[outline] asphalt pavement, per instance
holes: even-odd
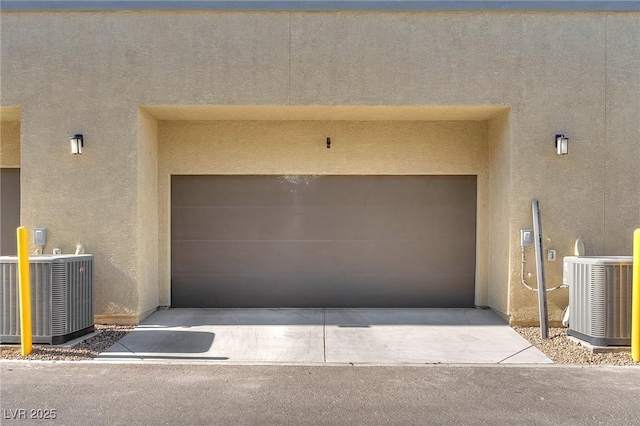
[[[104,363],[0,362],[1,395],[1,425],[53,424],[68,425],[265,425],[355,425],[402,424],[481,425],[490,424],[537,425],[640,425],[640,369],[636,367],[502,366],[395,366],[215,365],[199,363]]]

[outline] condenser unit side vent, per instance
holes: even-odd
[[[606,284],[605,275],[605,267],[602,265],[594,265],[588,269],[591,278],[586,282],[588,286],[588,288],[584,290],[590,292],[591,299],[590,303],[591,308],[590,323],[590,328],[593,335],[604,337],[605,329],[606,308],[605,289]]]
[[[68,308],[67,299],[67,286],[65,285],[67,278],[66,265],[63,263],[57,263],[52,265],[52,280],[54,283],[51,294],[52,304],[54,308],[51,313],[52,331],[55,335],[60,335],[68,333],[67,320],[67,312]]]
[[[615,285],[609,285],[605,287],[606,294],[605,297],[607,309],[606,330],[605,332],[606,336],[618,336],[629,340],[630,345],[631,329],[632,293],[633,287],[633,264],[629,265],[612,265],[606,268],[606,282],[611,283],[618,283]]]
[[[32,312],[32,330],[34,341],[51,336],[52,332],[51,325],[51,316],[52,304],[50,295],[52,290],[51,263],[31,263],[30,268],[30,272],[32,283],[39,283],[31,286]],[[18,328],[18,335],[20,330]]]

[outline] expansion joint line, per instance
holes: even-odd
[[[323,308],[323,347],[324,363],[328,362],[327,361],[327,356],[326,327],[326,312],[327,308]]]
[[[505,361],[527,350],[535,346],[533,344],[529,346],[507,357],[497,362],[497,364],[503,363]]]

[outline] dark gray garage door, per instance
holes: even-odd
[[[172,307],[470,307],[474,306],[476,226],[476,176],[173,176],[171,226]]]
[[[20,226],[20,169],[14,168],[2,168],[0,171],[0,255],[17,255],[17,241],[16,228]]]

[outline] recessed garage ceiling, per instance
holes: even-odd
[[[173,307],[470,307],[474,306],[476,227],[476,176],[310,176],[172,176],[171,265],[172,271],[171,294]]]
[[[255,106],[231,105],[154,105],[141,107],[159,120],[166,121],[201,121],[222,120],[301,121],[447,121],[485,121],[497,116],[501,113],[508,111],[510,107],[497,105],[469,106],[346,106]]]

